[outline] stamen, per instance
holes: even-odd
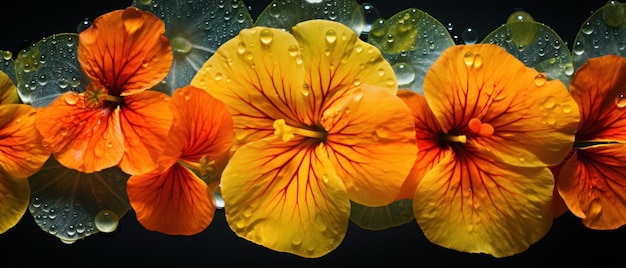
[[[296,135],[298,135],[312,138],[323,139],[325,138],[326,133],[307,129],[298,128],[287,125],[284,119],[277,119],[273,124],[274,130],[275,128],[274,134],[279,137],[285,142],[289,141]]]
[[[201,178],[206,178],[208,174],[213,174],[216,170],[215,163],[216,165],[215,160],[208,160],[207,161],[206,156],[202,156],[199,160],[199,162],[194,162],[186,160],[180,159],[179,158],[178,163],[192,170],[197,173],[199,173]]]
[[[443,138],[448,141],[453,142],[466,143],[467,141],[467,139],[465,135],[457,135],[459,136],[451,135],[444,135]]]
[[[120,104],[123,103],[123,97],[121,96],[106,95],[105,100],[108,101]]]

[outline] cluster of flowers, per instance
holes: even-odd
[[[549,232],[553,219],[569,211],[583,219],[584,225],[596,229],[614,229],[626,224],[625,152],[626,98],[626,59],[619,55],[594,56],[580,66],[567,84],[528,66],[497,44],[464,44],[447,47],[430,66],[421,83],[423,93],[399,87],[395,71],[376,45],[361,40],[352,28],[333,20],[313,19],[299,22],[289,30],[261,26],[247,27],[221,45],[194,75],[189,84],[173,89],[171,94],[150,90],[166,78],[174,61],[172,40],[165,36],[165,23],[150,12],[132,6],[104,14],[79,34],[77,54],[81,69],[90,81],[82,92],[66,91],[38,108],[23,103],[11,79],[4,72],[0,78],[0,233],[15,226],[29,206],[39,206],[32,197],[28,179],[54,161],[70,170],[90,174],[118,168],[128,176],[123,191],[139,222],[147,229],[171,235],[194,235],[208,228],[218,207],[215,192],[223,198],[226,220],[236,235],[274,250],[311,258],[325,255],[340,245],[356,206],[361,210],[385,209],[409,201],[408,209],[430,242],[455,250],[504,257],[522,252]]]

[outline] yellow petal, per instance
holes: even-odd
[[[399,193],[401,186],[415,162],[418,150],[416,143],[413,117],[409,108],[399,97],[388,93],[388,89],[371,86],[362,85],[355,89],[351,96],[339,103],[335,103],[325,111],[321,123],[328,132],[325,148],[336,170],[338,176],[342,178],[352,201],[367,206],[382,206],[391,203]]]
[[[14,103],[12,104],[20,103],[21,101],[18,94],[17,89],[7,74],[1,71],[0,72],[0,104],[9,104]]]
[[[626,144],[610,144],[608,145],[595,146],[578,150],[561,169],[557,186],[560,194],[573,214],[583,219],[583,224],[591,229],[606,230],[616,229],[626,224],[626,202],[624,198],[626,194],[626,184],[624,180],[626,176],[626,168],[623,163],[626,159]]]
[[[153,91],[144,91],[124,97],[124,106],[121,110],[119,117],[119,122],[124,138],[124,154],[119,164],[120,168],[128,174],[134,175],[148,172],[157,169],[158,157],[162,154],[173,118],[172,114],[168,107],[169,97],[164,93]]]
[[[499,46],[491,44],[456,45],[445,50],[426,75],[424,83],[424,94],[445,133],[463,133],[467,138],[467,143],[474,147],[490,152],[494,158],[501,162],[519,166],[557,165],[567,154],[573,143],[574,137],[579,121],[578,105],[569,94],[564,84],[558,80],[546,81],[546,76],[526,66]],[[491,131],[485,132],[480,128],[481,124]]]
[[[192,172],[181,165],[176,164],[161,174],[155,171],[129,177],[127,185],[127,190],[130,203],[136,214],[138,220],[146,229],[172,235],[193,235],[201,232],[207,228],[212,221],[216,207],[212,194],[212,189]]]
[[[360,40],[350,28],[340,23],[327,20],[310,20],[299,23],[293,27],[293,33],[301,47],[306,76],[306,83],[315,99],[310,99],[312,111],[311,118],[320,118],[322,113],[330,106],[344,98],[348,98],[352,89],[362,84],[383,87],[391,94],[395,94],[397,90],[397,84],[395,74],[389,63],[383,57],[379,50],[374,46]]]
[[[0,172],[0,235],[16,225],[24,215],[30,201],[30,190],[28,180],[25,178],[18,178],[7,175]]]
[[[418,186],[414,197],[413,208],[417,222],[427,238],[435,244],[460,251],[472,253],[486,253],[498,257],[510,256],[527,250],[529,246],[542,238],[548,231],[552,225],[551,203],[554,180],[549,169],[544,167],[518,167],[498,164],[482,158],[478,155],[460,154],[450,154],[428,173],[427,173]]]
[[[31,106],[23,104],[6,104],[0,106],[0,173],[8,174],[15,177],[26,178],[38,171],[49,157],[51,153],[49,148],[43,146],[43,138],[39,133],[35,127],[35,109]]]
[[[210,59],[201,68],[191,82],[192,86],[204,89],[227,106],[233,118],[235,131],[235,146],[273,135],[274,130],[273,124],[276,119],[284,119],[289,126],[302,127],[307,109],[303,102],[307,91],[304,81],[304,70],[299,48],[295,39],[287,32],[277,29],[261,27],[256,27],[251,29],[243,29],[238,35],[222,45]]]
[[[350,203],[345,188],[323,152],[314,144],[297,137],[286,143],[276,138],[267,139],[247,144],[236,151],[223,173],[221,189],[226,209],[226,218],[230,227],[238,235],[251,241],[277,251],[290,253],[305,257],[320,257],[334,250],[343,240],[349,222]]]

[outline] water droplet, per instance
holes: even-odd
[[[461,37],[464,43],[467,44],[475,44],[478,40],[478,36],[476,32],[473,28],[469,27],[462,32]]]
[[[362,88],[358,87],[360,88],[356,88],[352,94],[353,100],[355,101],[359,101],[361,100],[363,96],[363,92]]]
[[[114,211],[108,210],[100,210],[96,215],[94,220],[95,224],[95,228],[96,227],[98,231],[108,233],[112,232],[116,230],[119,224],[119,217]]]
[[[398,85],[407,85],[411,84],[414,80],[416,75],[414,70],[409,64],[403,63],[397,63],[392,66],[392,68],[395,74],[397,79]]]
[[[66,94],[65,96],[65,100],[66,104],[70,105],[74,105],[78,102],[79,98],[78,94],[73,92],[70,94]]]
[[[566,103],[564,105],[563,103],[562,110],[565,113],[569,113],[573,110],[572,109],[571,105],[570,105]]]
[[[302,94],[306,97],[307,96],[309,96],[310,92],[309,86],[306,82],[303,86],[302,90]]]
[[[288,49],[288,54],[293,57],[297,55],[299,51],[299,47],[296,45],[291,45]]]
[[[335,42],[337,38],[337,34],[335,30],[331,29],[328,29],[325,36],[326,37],[326,41],[330,44],[334,43]]]
[[[265,28],[260,31],[260,40],[264,45],[268,45],[272,42],[273,38],[273,32],[271,29]]]
[[[245,43],[243,42],[239,42],[237,46],[237,51],[240,55],[241,54],[245,53],[246,49]]]
[[[535,76],[534,81],[535,85],[539,87],[543,86],[546,82],[547,80],[546,75],[542,73],[539,73]]]
[[[556,101],[555,97],[551,96],[549,96],[544,100],[543,104],[546,109],[552,109],[556,105]]]
[[[474,57],[473,66],[476,68],[480,68],[482,66],[483,62],[483,58],[481,54],[475,54]]]
[[[617,95],[615,101],[616,105],[618,108],[622,108],[626,107],[626,95],[625,93],[621,93]]]
[[[464,55],[463,59],[465,63],[468,67],[473,65],[474,60],[474,56],[472,52],[468,52]]]
[[[214,79],[215,81],[219,81],[223,79],[223,76],[221,72],[217,72],[216,74],[215,72]]]

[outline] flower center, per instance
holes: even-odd
[[[273,124],[274,130],[275,128],[274,134],[279,137],[285,142],[289,141],[296,135],[319,139],[322,140],[326,138],[326,133],[318,131],[311,130],[294,127],[287,125],[284,119],[277,119]]]
[[[180,159],[179,158],[178,163],[190,169],[199,174],[201,178],[205,179],[209,177],[215,175],[213,174],[217,171],[216,166],[216,161],[214,160],[207,160],[206,155],[204,156],[200,157],[199,162],[194,162],[186,160]]]
[[[119,96],[108,95],[108,90],[104,87],[99,86],[95,85],[91,85],[87,87],[87,88],[84,94],[84,98],[85,108],[90,109],[95,109],[103,106],[104,102],[108,101],[113,102],[120,105],[123,101],[123,97]]]

